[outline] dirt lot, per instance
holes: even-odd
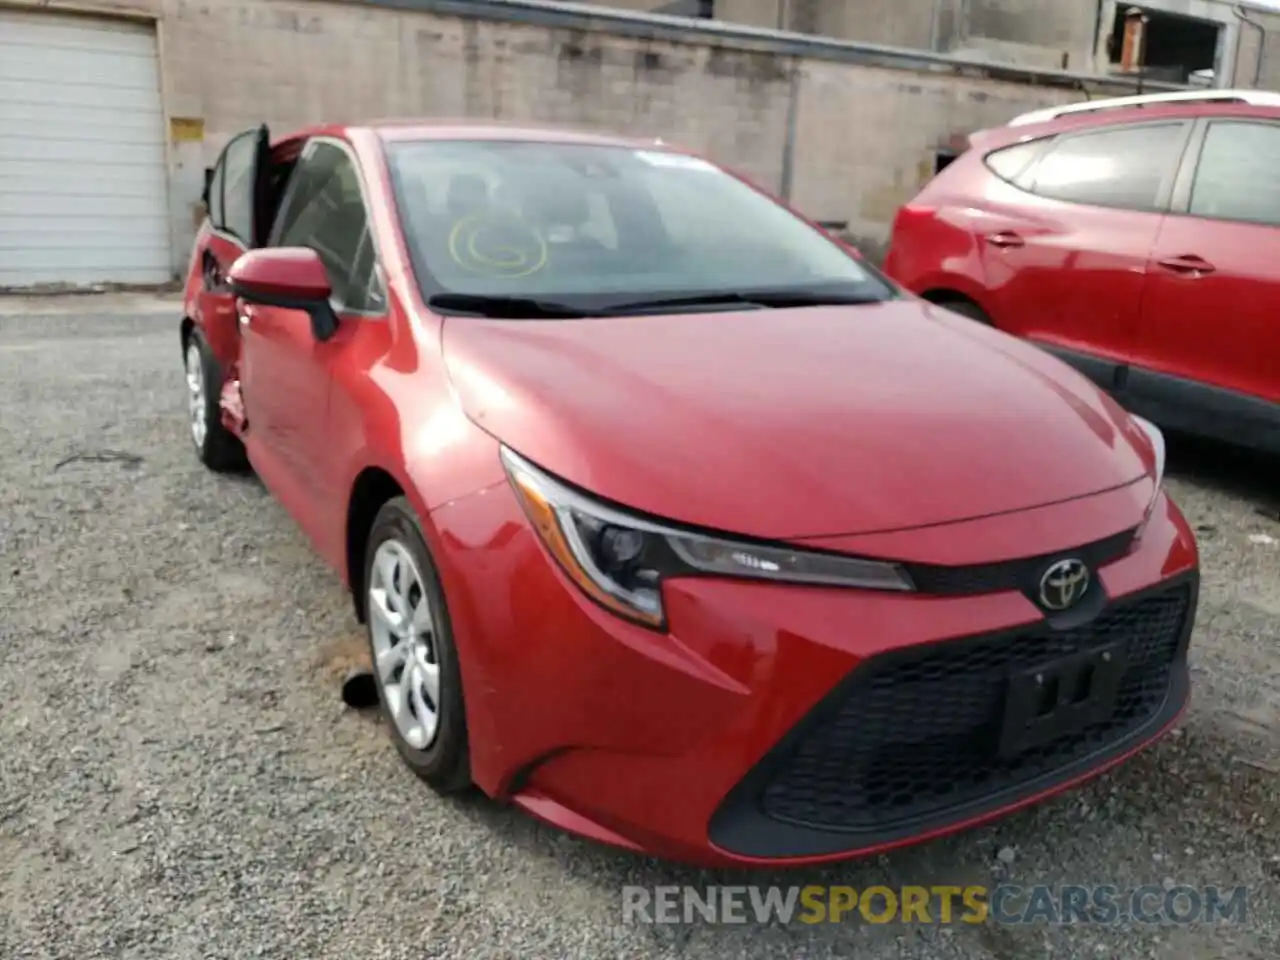
[[[869,862],[795,874],[711,875],[617,854],[560,834],[478,798],[443,802],[402,769],[375,722],[341,708],[337,682],[362,645],[338,581],[317,562],[288,518],[252,479],[216,478],[199,467],[188,445],[175,321],[170,314],[107,316],[102,297],[60,301],[55,315],[16,315],[43,305],[0,305],[0,906],[0,958],[23,958],[467,958],[861,958],[1277,957],[1280,947],[1280,465],[1205,445],[1175,444],[1173,492],[1201,533],[1205,582],[1194,653],[1195,705],[1179,733],[1093,786],[984,829]],[[637,926],[622,923],[620,889],[627,883],[995,883],[1248,885],[1252,892],[1244,925],[1175,927],[841,926]]]

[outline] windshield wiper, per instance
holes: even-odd
[[[491,318],[512,319],[579,318],[592,315],[579,308],[556,302],[516,296],[455,293],[442,293],[428,297],[427,306],[444,311],[457,311]]]
[[[861,294],[801,289],[777,289],[770,290],[717,291],[674,297],[632,301],[610,305],[603,311],[610,315],[670,309],[742,305],[747,307],[770,308],[788,308],[827,305],[862,305],[880,302],[888,298],[879,294]]]
[[[741,307],[761,309],[802,307],[825,305],[860,305],[880,302],[888,298],[878,292],[870,295],[799,288],[791,289],[780,288],[768,290],[719,290],[679,296],[654,298],[603,304],[592,308],[520,296],[458,293],[439,293],[428,298],[427,304],[434,309],[502,319],[558,319],[634,315],[654,312],[678,312],[683,309]]]

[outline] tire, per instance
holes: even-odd
[[[217,472],[241,471],[247,462],[243,443],[222,424],[219,401],[223,378],[222,372],[207,343],[198,332],[193,331],[188,339],[184,354],[184,365],[188,391],[188,407],[190,432],[197,456],[206,467]]]
[[[440,794],[458,793],[471,787],[468,738],[461,676],[444,593],[416,516],[404,497],[389,500],[377,513],[368,537],[363,585],[365,592],[366,626],[381,712],[397,749],[406,765]],[[417,627],[407,631],[398,610],[415,609]],[[428,676],[435,675],[434,692]]]
[[[970,301],[955,300],[939,302],[936,305],[962,317],[990,326],[992,325],[991,320],[980,307]]]

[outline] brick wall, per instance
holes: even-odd
[[[383,116],[473,116],[566,125],[656,136],[695,147],[776,189],[782,184],[792,92],[796,94],[793,196],[801,210],[816,218],[845,220],[872,246],[885,238],[896,206],[911,197],[932,172],[936,150],[952,134],[1002,122],[1019,111],[1078,98],[1071,90],[957,75],[946,69],[917,71],[774,53],[749,38],[714,40],[688,31],[685,42],[510,22],[470,19],[323,0],[94,0],[95,8],[155,15],[160,25],[166,111],[169,116],[204,120],[204,142],[171,145],[171,186],[176,266],[182,266],[190,246],[203,168],[233,133],[264,120],[280,130],[322,120],[355,120]],[[67,8],[55,0],[40,6]]]

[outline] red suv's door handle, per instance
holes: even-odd
[[[1176,273],[1187,275],[1197,275],[1214,272],[1215,268],[1211,263],[1196,255],[1186,255],[1161,259],[1157,261],[1159,266]]]
[[[1022,237],[1015,233],[1010,231],[1002,231],[993,234],[987,235],[985,239],[988,244],[1000,248],[1011,248],[1022,247],[1025,242]]]

